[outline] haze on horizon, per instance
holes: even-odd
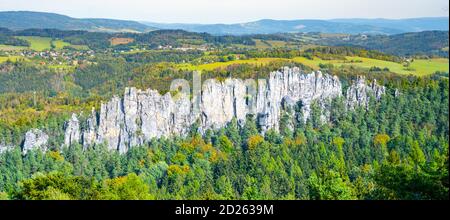
[[[317,0],[313,1],[297,0],[228,0],[224,1],[202,0],[166,0],[162,1],[148,0],[129,0],[119,3],[108,0],[79,0],[75,1],[67,0],[0,0],[0,11],[32,11],[57,13],[77,18],[104,18],[171,23],[200,23],[204,24],[221,23],[239,23],[265,19],[290,20],[297,19],[323,19],[346,18],[388,18],[392,19],[422,17],[448,17],[448,0],[368,0]]]

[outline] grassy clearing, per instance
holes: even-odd
[[[52,41],[52,39],[50,38],[44,37],[26,36],[20,36],[17,38],[22,39],[28,41],[30,44],[30,49],[37,51],[42,51],[51,49]]]
[[[381,68],[388,68],[392,72],[400,74],[411,74],[420,76],[432,74],[437,71],[442,71],[449,72],[449,60],[444,58],[424,60],[416,60],[412,62],[409,68],[403,66],[403,64],[387,61],[367,58],[359,57],[346,57],[346,60],[323,60],[316,58],[313,60],[309,60],[303,57],[297,57],[293,59],[298,62],[302,63],[314,69],[319,69],[319,64],[332,64],[337,66],[348,65],[368,69],[375,66]]]
[[[437,71],[445,72],[449,72],[449,61],[448,59],[440,58],[436,58],[438,59],[422,60],[415,60],[415,61],[411,63],[411,67],[413,70],[414,68],[417,73],[424,75],[422,74],[429,74],[433,73]]]
[[[316,70],[320,69],[319,64],[332,64],[336,66],[348,65],[368,69],[375,66],[381,68],[387,68],[392,72],[400,74],[411,74],[420,76],[432,74],[437,71],[442,71],[449,72],[449,60],[444,58],[425,60],[416,60],[412,62],[409,68],[404,67],[402,64],[393,62],[360,57],[346,57],[346,60],[323,60],[317,57],[312,60],[310,60],[304,57],[296,57],[292,59],[270,58],[263,58],[243,60],[238,60],[226,62],[218,62],[200,65],[182,64],[179,65],[180,68],[190,70],[213,70],[219,68],[223,68],[235,64],[242,64],[263,65],[273,61],[281,60],[286,61],[294,61],[310,67]]]

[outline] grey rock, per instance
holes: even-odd
[[[64,144],[67,146],[69,146],[75,143],[79,143],[80,141],[81,136],[80,133],[80,126],[79,121],[76,114],[72,114],[72,116],[70,120],[65,124],[65,135]]]
[[[221,81],[213,79],[207,80],[203,83],[199,109],[199,113],[192,111],[193,107],[190,99],[183,93],[179,93],[173,97],[170,93],[162,95],[157,91],[148,89],[144,91],[133,88],[125,88],[124,98],[114,97],[108,102],[101,104],[98,120],[94,109],[87,120],[86,127],[79,132],[72,131],[80,126],[73,116],[66,129],[66,143],[71,144],[77,142],[81,133],[84,148],[97,144],[105,143],[112,150],[117,150],[121,153],[127,152],[131,147],[141,145],[155,138],[166,137],[177,135],[182,136],[187,134],[194,123],[198,121],[200,133],[210,129],[217,129],[226,125],[234,118],[238,119],[239,124],[243,124],[249,115],[256,116],[257,121],[263,133],[270,129],[279,130],[280,120],[285,112],[291,120],[297,120],[294,110],[300,101],[302,103],[301,114],[306,121],[310,116],[312,103],[317,102],[323,110],[323,121],[327,121],[327,110],[332,99],[342,95],[342,87],[338,77],[327,74],[323,74],[319,71],[305,74],[298,68],[284,68],[279,71],[272,72],[267,80],[258,80],[257,87],[255,93],[250,95],[246,93],[251,89],[249,81],[231,78]],[[368,106],[368,100],[371,95],[379,99],[385,91],[384,87],[377,85],[375,81],[371,84],[367,85],[364,78],[359,78],[347,91],[348,100],[347,105],[351,107],[358,105]],[[288,124],[292,127],[293,123]]]
[[[23,154],[26,154],[29,150],[36,149],[41,149],[42,151],[46,151],[47,149],[48,135],[46,134],[42,131],[38,129],[32,129],[25,134],[25,139],[23,144],[22,149]]]
[[[301,101],[303,105],[302,109],[302,113],[305,121],[309,117],[311,104],[315,101],[319,102],[321,104],[328,102],[332,99],[341,96],[342,91],[341,84],[338,78],[327,74],[323,74],[319,71],[315,73],[306,74],[302,74],[299,68],[285,68],[281,71],[273,72],[270,75],[267,85],[260,85],[258,93],[258,104],[257,109],[259,117],[258,122],[263,132],[272,129],[278,130],[282,108],[282,99],[288,100],[291,104]]]
[[[346,101],[348,109],[353,109],[358,106],[362,106],[368,109],[371,96],[377,100],[381,99],[382,95],[386,92],[386,88],[377,84],[375,79],[371,84],[367,85],[365,77],[359,76],[355,82],[347,89],[346,96]]]
[[[82,138],[83,148],[86,149],[90,146],[94,144],[96,140],[97,136],[97,125],[98,127],[97,121],[97,117],[96,113],[94,109],[92,109],[91,114],[87,119],[86,122],[86,127],[83,131],[82,134]]]
[[[117,150],[125,145],[124,141],[123,132],[125,122],[124,121],[123,109],[122,104],[122,100],[118,97],[113,97],[111,101],[107,103],[102,103],[101,106],[99,121],[100,119],[97,136],[96,143],[107,143],[109,150]]]

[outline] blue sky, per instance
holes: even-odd
[[[272,19],[319,19],[342,18],[396,18],[427,17],[448,16],[448,0],[161,0],[125,0],[118,1],[112,0],[0,0],[0,11],[21,10],[37,11],[58,13],[80,18],[108,18],[158,22],[185,23],[233,23],[251,21],[267,18]]]

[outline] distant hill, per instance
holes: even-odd
[[[233,24],[171,24],[143,22],[148,25],[162,29],[181,29],[196,32],[205,32],[216,35],[233,34],[237,35],[252,34],[294,33],[303,32],[337,33],[356,34],[397,34],[409,32],[415,32],[431,30],[448,30],[448,17],[441,17],[439,18],[421,18],[392,20],[386,19],[345,19],[323,20],[272,20],[266,19],[253,22]]]
[[[181,29],[194,32],[205,32],[216,35],[231,35],[260,34],[287,33],[310,32],[335,33],[342,33],[355,34],[359,33],[376,34],[392,34],[399,33],[402,31],[392,28],[388,28],[366,25],[343,23],[333,22],[321,20],[274,20],[266,19],[253,22],[234,24],[210,24],[206,25],[196,24],[170,24],[143,22],[148,25],[162,29]]]
[[[414,32],[434,30],[448,30],[449,21],[447,17],[400,19],[396,20],[390,19],[344,19],[322,20],[274,20],[266,19],[252,22],[231,24],[186,24],[176,23],[170,24],[164,23],[142,22],[107,19],[79,19],[52,13],[21,11],[8,11],[6,12],[0,12],[0,26],[11,30],[36,29],[84,30],[89,31],[112,32],[145,32],[157,29],[178,29],[193,32],[207,33],[215,35],[238,35],[261,34],[288,33],[297,33],[301,32],[306,33],[316,32],[327,33],[362,34],[385,34],[389,35],[410,32]]]
[[[319,43],[324,45],[337,46],[357,46],[372,50],[377,50],[385,53],[402,56],[419,55],[436,55],[446,57],[448,57],[449,37],[449,31],[424,31],[422,32],[417,32],[405,33],[394,35],[376,35],[363,37],[359,35],[346,36],[342,37],[333,37],[321,39]]]
[[[19,30],[35,28],[38,29],[49,29],[72,30],[80,30],[106,32],[144,32],[156,29],[135,21],[130,21],[107,19],[79,19],[57,14],[51,13],[20,11],[8,11],[6,12],[0,12],[0,27],[7,28],[13,30]]]
[[[399,19],[334,19],[329,21],[341,23],[345,23],[363,25],[368,25],[386,28],[390,28],[400,30],[403,32],[417,32],[433,30],[449,30],[449,17],[430,17],[428,18],[421,18]]]

